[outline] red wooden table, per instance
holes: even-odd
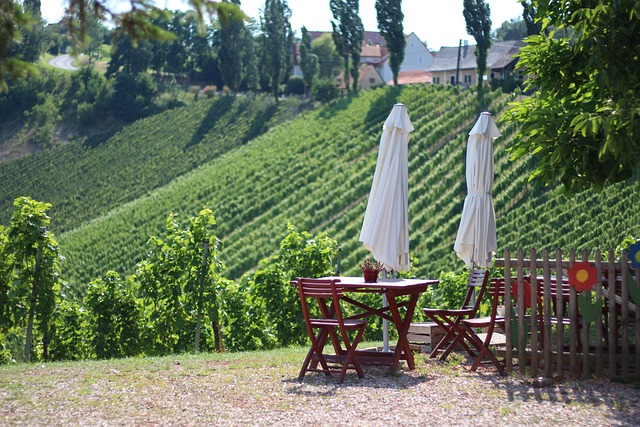
[[[339,279],[341,285],[345,288],[345,292],[386,294],[388,306],[372,307],[346,296],[342,300],[363,310],[362,312],[349,318],[356,319],[363,318],[375,315],[388,320],[395,326],[398,333],[398,340],[393,352],[387,352],[364,350],[356,351],[357,356],[362,364],[390,365],[392,373],[397,370],[400,360],[406,360],[409,369],[415,369],[414,359],[408,342],[407,335],[414,311],[420,294],[426,290],[428,286],[440,283],[435,279],[391,279],[379,278],[377,283],[365,283],[363,277],[350,277],[334,276],[329,279]],[[340,354],[340,347],[331,336],[336,354]],[[399,310],[400,307],[406,307],[406,312],[403,318]],[[321,344],[325,345],[327,336],[323,336]],[[402,299],[408,297],[407,301]]]

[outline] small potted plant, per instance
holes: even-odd
[[[365,283],[376,283],[379,271],[382,269],[382,265],[377,261],[372,261],[368,256],[360,266],[361,271],[363,272],[364,278]]]

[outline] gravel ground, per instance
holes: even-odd
[[[631,385],[601,380],[567,381],[543,388],[532,387],[532,379],[513,375],[501,377],[491,369],[470,372],[465,369],[466,362],[445,364],[429,360],[423,355],[416,356],[417,369],[413,372],[403,368],[396,374],[390,374],[387,368],[365,367],[365,379],[360,379],[351,371],[343,384],[337,385],[337,375],[328,378],[316,373],[308,374],[303,383],[296,381],[303,350],[282,360],[274,354],[235,360],[199,359],[163,359],[119,365],[113,362],[39,366],[25,370],[0,370],[0,425],[66,426],[73,425],[102,426],[393,426],[431,425],[442,426],[500,426],[551,425],[576,426],[640,425],[640,389]]]

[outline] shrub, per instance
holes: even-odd
[[[314,99],[320,102],[325,103],[337,98],[339,91],[337,87],[332,80],[326,79],[321,79],[314,83],[312,90],[312,94]]]
[[[288,95],[303,95],[305,91],[305,87],[304,80],[300,77],[294,76],[289,78],[286,84],[285,93]]]

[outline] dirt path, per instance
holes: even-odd
[[[73,61],[76,59],[67,54],[65,54],[53,58],[53,59],[49,60],[49,64],[57,68],[73,71],[77,70],[77,67],[73,66]]]

